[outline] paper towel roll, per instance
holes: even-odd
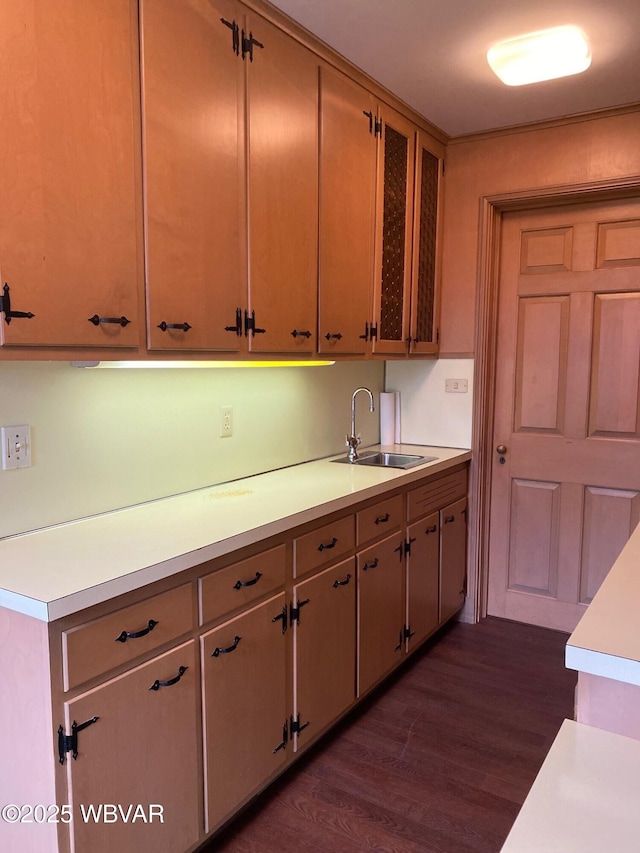
[[[379,401],[380,415],[380,445],[395,445],[399,440],[400,435],[399,428],[399,392],[381,392]]]

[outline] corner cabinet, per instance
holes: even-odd
[[[139,88],[137,3],[132,0],[62,0],[53,4],[47,0],[18,0],[0,5],[0,68],[3,90],[0,106],[3,133],[0,163],[0,343],[7,347],[135,347],[140,344],[139,297],[143,273],[139,181]]]
[[[440,472],[393,485],[374,498],[358,501],[258,542],[50,624],[0,609],[0,627],[15,644],[0,652],[11,702],[0,707],[0,723],[11,734],[4,753],[12,788],[4,787],[6,802],[57,802],[63,819],[55,826],[2,825],[4,846],[27,853],[110,853],[114,850],[155,849],[175,853],[190,853],[212,836],[415,651],[462,607],[464,599],[465,552],[466,462]]]

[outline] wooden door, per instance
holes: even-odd
[[[6,310],[0,317],[0,343],[11,346],[135,346],[139,343],[138,304],[143,271],[140,211],[138,42],[137,4],[131,0],[55,0],[20,0],[0,4],[0,118],[3,129],[0,163],[0,287],[7,285],[11,311],[34,315],[8,317]]]
[[[320,73],[320,203],[319,262],[319,352],[327,354],[365,354],[369,347],[367,332],[372,316],[371,298],[373,278],[376,170],[377,147],[375,134],[376,104],[371,93],[334,71],[322,66]]]
[[[249,349],[253,352],[312,353],[316,350],[318,211],[318,62],[311,53],[273,25],[254,15],[248,15],[246,36],[251,42],[252,58],[247,54],[245,62],[248,78],[248,183],[249,281]]]
[[[440,608],[439,617],[441,624],[455,614],[463,606],[465,597],[466,565],[466,510],[467,502],[466,498],[462,498],[439,511],[440,523]]]
[[[218,350],[236,351],[244,346],[241,308],[246,307],[246,247],[244,209],[244,63],[234,49],[234,26],[239,27],[237,5],[229,0],[190,0],[178,4],[169,0],[144,0],[141,6],[146,244],[147,256],[148,343],[150,349]]]
[[[408,526],[407,534],[410,549],[407,559],[407,617],[406,621],[409,631],[407,646],[408,651],[416,647],[439,626],[439,607],[440,521],[438,511]]]
[[[200,639],[203,675],[203,700],[206,831],[210,831],[272,777],[283,765],[287,756],[288,714],[286,691],[286,636],[283,630],[286,624],[285,594],[281,593],[207,633]]]
[[[304,727],[298,736],[296,748],[314,738],[354,702],[356,686],[356,577],[355,558],[352,557],[318,574],[294,587],[294,606],[300,606],[298,622],[294,624],[294,716]]]
[[[72,853],[111,853],[115,850],[145,850],[174,851],[190,849],[199,840],[201,825],[198,712],[198,684],[195,643],[191,641],[65,703],[66,734],[70,734],[73,721],[81,724],[97,716],[96,722],[79,732],[77,761],[68,752],[65,760],[73,817],[70,824]]]
[[[372,344],[373,353],[406,354],[408,349],[411,284],[412,233],[414,188],[414,165],[417,128],[401,115],[382,104],[380,111],[382,135],[378,156],[374,305],[374,323],[377,331]]]
[[[399,534],[395,534],[358,553],[357,557],[358,575],[358,694],[360,697],[401,661],[404,654],[405,578],[404,538]]]
[[[640,202],[610,203],[506,215],[504,220],[499,305],[494,446],[493,460],[489,584],[489,613],[568,631],[572,630],[640,518]]]

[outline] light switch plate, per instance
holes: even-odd
[[[468,379],[445,379],[445,392],[452,393],[468,393]]]
[[[10,426],[0,427],[0,440],[2,444],[2,469],[7,470],[27,467],[31,467],[31,452],[30,429],[30,425],[18,425]]]

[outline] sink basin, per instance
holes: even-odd
[[[406,469],[421,464],[436,460],[438,457],[387,452],[371,451],[360,454],[354,463],[350,463],[347,457],[339,459],[333,461],[340,463],[381,467],[401,468]]]

